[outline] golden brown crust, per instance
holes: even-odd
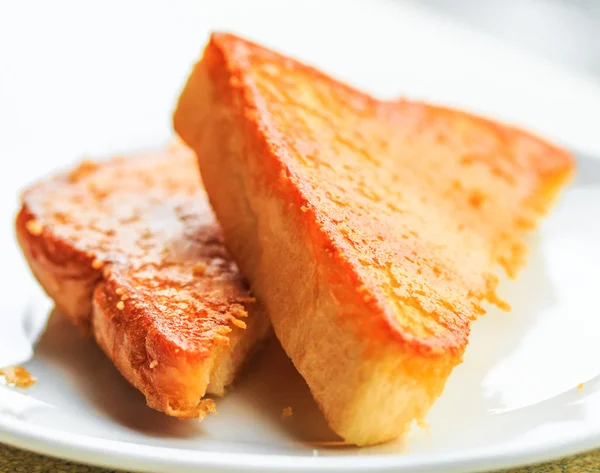
[[[149,406],[178,417],[197,417],[210,412],[212,404],[201,399],[207,392],[221,396],[246,356],[266,333],[269,321],[249,293],[245,283],[223,247],[221,233],[208,206],[191,153],[181,145],[175,145],[165,152],[145,154],[125,159],[118,158],[102,163],[84,162],[74,170],[31,187],[23,195],[23,205],[16,222],[18,239],[33,272],[48,294],[71,320],[84,327],[91,326],[99,344],[126,378],[145,394]]]
[[[524,132],[465,113],[419,103],[378,101],[295,61],[231,35],[215,33],[187,83],[174,116],[175,129],[196,152],[209,197],[225,233],[228,248],[271,313],[276,334],[308,384],[332,426],[348,441],[364,444],[386,440],[403,432],[412,420],[424,416],[466,348],[471,321],[484,312],[484,300],[508,308],[495,294],[498,263],[514,276],[524,260],[523,232],[534,228],[572,172],[574,162],[567,153]]]

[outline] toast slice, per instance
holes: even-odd
[[[389,440],[403,434],[414,421],[423,419],[466,349],[471,321],[485,312],[484,301],[509,307],[495,295],[498,263],[513,277],[523,264],[526,251],[523,233],[534,228],[573,172],[573,159],[564,151],[522,131],[458,111],[403,100],[392,102],[379,101],[296,61],[229,34],[214,34],[181,94],[174,117],[175,130],[196,153],[209,198],[224,232],[226,245],[270,314],[276,335],[309,386],[331,427],[347,441],[361,446]]]
[[[202,190],[193,153],[182,145],[174,145],[169,150],[100,162],[84,161],[72,171],[38,183],[22,193],[22,209],[15,220],[18,240],[33,273],[60,310],[76,324],[91,328],[98,343],[126,379],[144,394],[150,407],[180,418],[201,417],[214,410],[214,402],[204,394],[223,395],[241,365],[269,330],[268,318],[249,292],[246,284],[224,248],[221,234]]]

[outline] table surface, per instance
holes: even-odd
[[[109,473],[118,471],[112,470],[87,466],[67,461],[52,458],[0,444],[0,473],[7,473],[92,473]],[[583,473],[600,471],[600,449],[553,462],[502,471],[506,473]]]

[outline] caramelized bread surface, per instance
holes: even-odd
[[[57,306],[76,324],[91,328],[99,344],[123,375],[145,395],[149,406],[177,417],[201,417],[215,408],[212,400],[204,398],[205,393],[221,395],[232,381],[238,368],[268,330],[268,319],[249,292],[244,280],[223,246],[221,230],[216,223],[200,184],[196,163],[190,150],[178,144],[164,151],[99,162],[85,161],[70,172],[38,183],[23,193],[21,210],[16,221],[18,239],[32,271]]]
[[[467,343],[471,321],[485,312],[484,301],[508,308],[495,294],[498,264],[514,277],[525,260],[524,231],[533,230],[573,171],[573,159],[564,151],[528,133],[463,112],[402,100],[394,102],[379,101],[296,61],[229,34],[214,34],[182,92],[174,117],[175,130],[196,153],[209,198],[224,231],[226,245],[270,313],[276,335],[306,381],[332,427],[347,441],[361,445],[381,442],[401,435],[414,420],[421,420],[440,393],[453,367],[459,363]]]

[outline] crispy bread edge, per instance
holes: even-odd
[[[89,318],[92,307],[92,294],[95,286],[102,276],[101,271],[92,268],[93,256],[75,250],[54,235],[50,229],[45,226],[41,227],[41,233],[35,234],[27,229],[31,222],[42,224],[24,203],[16,218],[15,227],[17,240],[32,272],[48,296],[54,300],[57,307],[63,313],[76,325],[86,330],[89,328]]]

